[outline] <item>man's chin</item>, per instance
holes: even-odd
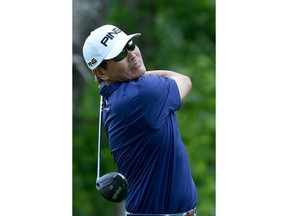
[[[143,76],[146,72],[146,70],[142,70],[144,69],[140,70],[137,74],[136,79],[138,79],[138,78]]]

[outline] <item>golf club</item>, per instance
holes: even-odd
[[[102,132],[102,126],[103,104],[103,97],[101,94],[100,98],[99,119],[98,141],[98,156],[97,169],[96,188],[100,193],[103,197],[110,201],[115,202],[120,202],[124,200],[126,198],[128,190],[128,184],[126,178],[121,174],[117,172],[110,172],[100,177],[100,172],[101,154]]]

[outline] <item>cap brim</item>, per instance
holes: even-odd
[[[117,43],[118,44],[114,47],[113,48],[104,59],[104,60],[108,60],[113,58],[117,56],[123,49],[128,42],[130,40],[135,37],[138,37],[142,35],[140,33],[136,33],[134,34],[129,35],[126,37],[121,39],[121,42]]]

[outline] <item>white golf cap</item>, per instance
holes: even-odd
[[[123,49],[129,40],[135,37],[142,35],[139,33],[128,35],[121,30],[115,26],[111,25],[105,25],[96,29],[90,33],[85,42],[83,46],[83,55],[85,60],[88,67],[92,70],[99,66],[102,61],[105,60],[111,59],[117,56]]]

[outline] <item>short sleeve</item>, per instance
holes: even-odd
[[[145,119],[150,126],[157,128],[162,124],[165,119],[175,111],[181,107],[181,101],[179,91],[177,86],[176,81],[170,78],[159,76],[151,75],[149,76],[144,76],[140,78],[138,82],[139,84],[139,99],[140,107],[143,113]]]

